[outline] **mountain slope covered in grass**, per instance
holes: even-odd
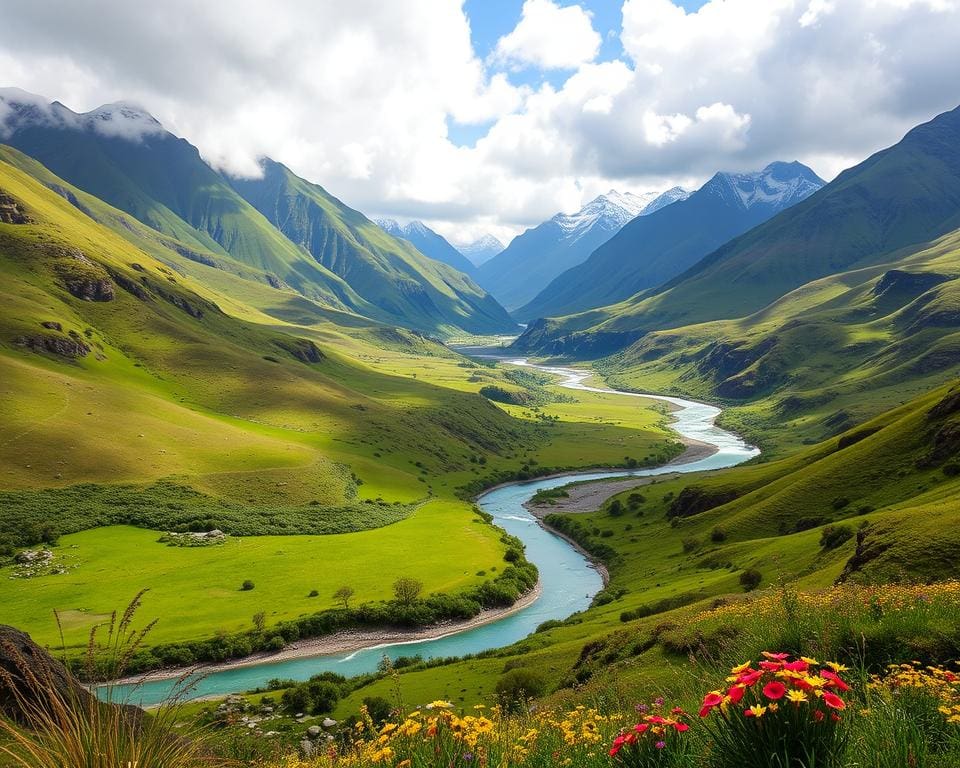
[[[722,401],[729,408],[723,418],[774,451],[782,451],[844,431],[893,406],[956,377],[960,371],[960,231],[955,231],[914,253],[898,254],[889,262],[840,273],[804,285],[760,311],[740,320],[723,320],[650,333],[600,365],[614,383],[627,387],[648,387]]]
[[[633,220],[593,251],[588,259],[557,277],[520,311],[519,315],[530,319],[565,315],[615,303],[642,291],[656,287],[686,270],[717,247],[813,194],[825,183],[804,165],[795,163],[773,163],[757,173],[718,173],[697,191],[685,198]]]
[[[252,269],[275,288],[289,288],[332,309],[363,315],[382,322],[440,334],[458,330],[477,332],[511,329],[512,324],[496,302],[454,270],[441,271],[409,245],[388,236],[361,215],[347,208],[314,185],[308,185],[331,213],[308,242],[292,241],[232,187],[229,180],[205,164],[195,147],[169,133],[143,111],[123,105],[111,105],[80,115],[56,103],[48,106],[36,97],[6,89],[0,95],[7,108],[4,141],[39,161],[57,175],[189,247],[229,257]],[[358,225],[376,231],[367,242],[351,225],[359,217]],[[356,277],[359,286],[352,286],[342,277],[346,272]],[[386,252],[371,258],[371,248]],[[304,235],[291,227],[291,235]]]
[[[502,307],[467,276],[446,264],[426,257],[408,241],[394,237],[359,212],[349,208],[318,186],[298,177],[281,164],[266,159],[262,164],[262,178],[232,179],[233,187],[290,240],[308,253],[326,268],[340,276],[375,308],[373,317],[399,317],[404,325],[423,330],[432,328],[448,333],[460,329],[473,333],[507,332],[516,327]]]

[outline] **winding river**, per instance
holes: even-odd
[[[527,558],[539,568],[543,594],[529,606],[493,622],[439,638],[384,645],[347,653],[299,658],[227,668],[206,675],[192,686],[190,697],[223,695],[253,689],[274,678],[303,680],[326,670],[349,676],[374,671],[384,655],[394,658],[418,654],[426,658],[460,656],[514,643],[532,633],[540,623],[552,619],[562,619],[589,606],[592,598],[602,587],[601,576],[584,556],[562,539],[543,529],[523,506],[538,490],[561,486],[574,481],[698,471],[730,467],[757,455],[758,450],[714,424],[720,408],[675,397],[630,393],[588,386],[589,372],[568,368],[529,365],[526,360],[504,360],[511,364],[534,368],[560,377],[563,388],[663,401],[675,406],[673,428],[680,436],[715,446],[716,452],[701,460],[649,469],[586,472],[501,486],[481,495],[477,504],[494,517],[496,524],[525,542]],[[134,686],[116,686],[110,697],[149,707],[169,698],[175,680],[149,680]]]

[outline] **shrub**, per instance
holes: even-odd
[[[697,537],[689,536],[682,540],[683,553],[691,553],[700,548],[701,544],[700,540]]]
[[[256,584],[251,580],[244,580],[241,586],[241,591],[249,591],[254,589]]]
[[[614,499],[610,504],[608,508],[608,512],[611,516],[618,517],[624,514],[624,510],[623,505],[619,499]]]
[[[743,571],[739,577],[739,582],[745,591],[751,591],[757,588],[760,584],[762,580],[762,573],[756,569],[751,568]]]
[[[717,543],[721,543],[727,540],[727,535],[723,528],[718,526],[713,529],[710,537],[712,542]]]
[[[837,548],[853,537],[854,532],[850,526],[844,525],[828,525],[823,528],[819,544],[822,549],[830,551]]]
[[[389,701],[382,697],[373,696],[369,696],[362,699],[363,706],[366,708],[368,714],[375,724],[380,725],[386,721],[390,716],[392,712],[392,706]]]
[[[546,692],[547,681],[543,674],[533,669],[520,667],[509,671],[500,678],[495,687],[495,691],[501,702],[506,708],[515,710],[527,700],[541,696]]]

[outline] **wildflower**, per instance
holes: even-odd
[[[764,686],[763,693],[768,699],[777,700],[783,698],[787,691],[785,686],[781,683],[777,681],[771,681]]]
[[[768,708],[765,706],[758,705],[754,705],[744,711],[744,715],[748,717],[761,718],[766,712]]]
[[[442,700],[436,700],[426,705],[426,709],[430,710],[435,709],[451,709],[454,705],[450,702]]]
[[[734,685],[728,689],[727,696],[730,702],[737,705],[742,699],[746,690],[744,686],[740,685]]]
[[[723,695],[718,691],[713,691],[704,697],[701,709],[699,713],[700,717],[705,717],[713,708],[722,704],[724,700]]]
[[[822,698],[825,704],[833,709],[841,710],[845,708],[845,702],[838,696],[829,692],[823,692]]]
[[[655,747],[657,749],[663,749],[666,747],[666,743],[663,741],[660,741],[656,742]]]
[[[805,692],[801,690],[792,689],[787,691],[786,696],[789,701],[795,704],[805,703],[808,700]]]

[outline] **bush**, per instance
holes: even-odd
[[[829,525],[823,528],[820,540],[820,547],[825,550],[829,551],[837,548],[853,537],[854,533],[851,527],[846,525]]]
[[[762,580],[762,574],[756,569],[751,568],[743,571],[740,575],[739,582],[745,591],[751,591],[757,588],[760,584]]]
[[[377,726],[381,725],[390,718],[392,707],[389,701],[381,697],[371,697],[367,696],[362,701],[363,705],[365,706],[370,717]]]
[[[256,584],[251,580],[244,580],[241,586],[241,591],[249,591],[254,589]]]
[[[541,673],[533,669],[520,667],[509,671],[500,678],[495,687],[495,691],[503,706],[509,709],[515,710],[528,700],[541,696],[546,692],[547,680]]]
[[[608,508],[608,512],[611,516],[618,517],[624,513],[624,509],[622,504],[619,499],[614,499],[610,504]]]
[[[721,543],[727,540],[727,534],[722,528],[718,526],[713,529],[710,537],[712,542],[717,543]]]
[[[701,544],[700,540],[696,537],[690,536],[684,538],[682,541],[683,553],[691,553],[700,548]]]

